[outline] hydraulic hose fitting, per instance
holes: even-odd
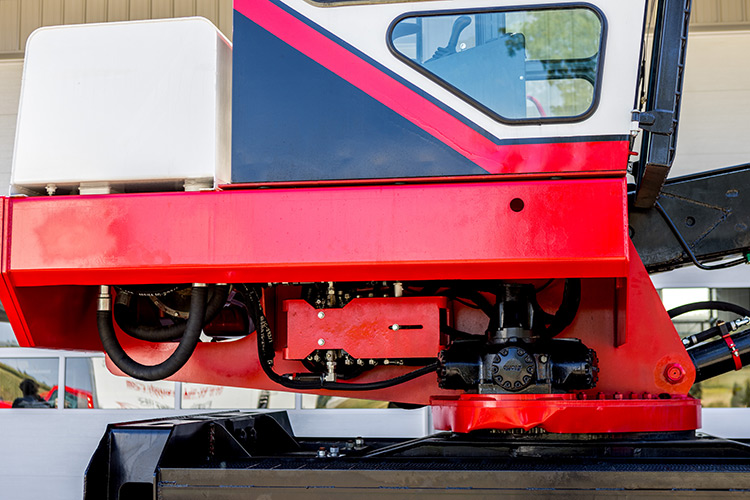
[[[98,300],[97,311],[105,311],[107,312],[111,310],[111,302],[110,287],[107,285],[101,285]]]

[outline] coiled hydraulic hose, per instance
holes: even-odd
[[[698,310],[716,310],[735,313],[741,316],[750,316],[750,310],[738,305],[721,301],[702,301],[688,304],[674,308],[668,311],[669,318],[674,318],[685,313]]]
[[[120,329],[132,337],[141,340],[152,342],[164,342],[178,340],[183,336],[187,325],[187,321],[179,319],[172,325],[162,326],[148,326],[136,324],[127,304],[116,302],[114,306],[114,319]],[[227,300],[231,285],[219,284],[209,288],[213,288],[213,293],[208,301],[202,326],[206,325],[219,315]]]
[[[207,284],[195,283],[192,287],[189,316],[182,337],[176,350],[163,362],[152,366],[140,364],[129,357],[120,344],[115,334],[111,311],[111,298],[108,286],[102,286],[99,298],[97,316],[99,334],[104,350],[116,366],[126,374],[137,379],[147,381],[154,381],[166,378],[174,374],[185,365],[197,346],[206,314]]]
[[[554,314],[550,314],[544,311],[534,299],[533,305],[536,320],[542,327],[537,329],[538,333],[546,338],[552,338],[558,335],[574,321],[580,306],[581,298],[581,282],[580,278],[570,278],[565,280],[562,300],[558,309]]]

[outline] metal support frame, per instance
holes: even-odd
[[[729,255],[747,255],[750,250],[750,204],[744,187],[750,185],[750,164],[733,167],[670,179],[665,184],[659,199],[662,209],[672,221],[697,259],[704,262],[717,260]],[[632,207],[629,213],[629,224],[631,237],[641,259],[649,272],[665,271],[691,264],[691,260],[662,215],[655,209],[639,209]]]
[[[645,112],[637,113],[635,117],[644,131],[640,160],[634,174],[637,184],[637,191],[635,197],[635,206],[642,208],[652,207],[659,194],[671,167],[675,155],[687,44],[688,27],[691,8],[691,0],[658,0],[646,108]]]
[[[195,498],[203,495],[226,500],[266,494],[286,498],[421,498],[486,498],[490,496],[548,498],[573,495],[577,498],[649,498],[660,497],[706,499],[743,497],[750,488],[750,445],[743,442],[695,436],[690,432],[579,436],[538,433],[490,433],[474,435],[441,434],[415,439],[333,439],[295,438],[284,413],[226,413],[110,425],[86,472],[84,499],[121,500],[146,497],[170,499]]]

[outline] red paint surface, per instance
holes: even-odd
[[[440,309],[447,309],[448,300],[444,297],[402,297],[398,298],[368,298],[354,299],[342,309],[315,309],[303,300],[284,300],[287,326],[287,346],[283,355],[288,359],[303,359],[315,350],[324,349],[342,349],[355,358],[363,359],[372,358],[432,358],[440,349]],[[419,325],[419,329],[391,329],[395,323],[401,327]],[[322,346],[318,343],[321,338],[326,343]]]
[[[637,255],[628,242],[623,179],[581,180],[277,189],[247,191],[4,199],[2,284],[0,295],[21,345],[77,349],[101,349],[96,329],[95,312],[97,284],[194,282],[339,281],[393,280],[583,278],[581,305],[576,319],[561,336],[578,338],[597,352],[600,367],[598,387],[586,392],[590,400],[599,392],[687,394],[696,373]],[[255,334],[233,343],[201,343],[187,365],[174,376],[175,380],[280,390],[263,375],[258,363]],[[432,396],[459,394],[438,389],[434,373],[399,386],[366,394],[370,398],[426,404]],[[137,360],[152,365],[168,357],[175,345],[140,342],[118,332],[122,345]],[[275,369],[280,374],[306,372],[300,361],[284,359],[285,326],[280,324]],[[412,367],[389,366],[372,369],[351,382],[371,382],[407,373]],[[558,280],[539,295],[539,303],[550,313],[559,305],[563,280]],[[676,384],[665,376],[675,363],[686,369],[684,379]],[[358,346],[379,353],[377,339],[366,337]],[[513,213],[509,202],[516,197],[524,199],[524,210]],[[271,300],[267,316],[276,319],[279,305]],[[327,393],[362,398],[360,392]],[[375,306],[364,315],[383,312]]]
[[[563,142],[539,144],[498,145],[438,106],[329,38],[267,0],[234,0],[235,10],[299,51],[322,65],[449,146],[490,173],[503,174],[542,172],[581,172],[616,171],[622,173],[627,169],[628,141],[578,142]]]
[[[132,283],[236,282],[275,282],[468,279],[516,279],[625,276],[628,254],[624,179],[590,180],[497,182],[396,186],[368,186],[237,191],[30,198],[8,200],[11,210],[8,217],[13,229],[7,241],[6,276],[12,286],[127,284]],[[521,213],[509,209],[513,198],[525,200]]]
[[[659,399],[652,395],[644,395],[614,399],[611,395],[605,399],[577,399],[576,394],[550,395],[467,395],[457,397],[437,397],[432,399],[433,426],[437,429],[464,433],[484,429],[528,429],[540,427],[550,432],[561,433],[606,433],[678,431],[698,429],[701,424],[700,401],[685,396],[668,399]]]

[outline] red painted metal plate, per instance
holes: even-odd
[[[198,193],[162,193],[8,199],[10,233],[6,235],[8,280],[15,286],[124,284],[129,283],[341,281],[452,279],[526,279],[560,277],[623,277],[627,272],[627,217],[624,179],[592,179],[582,180],[496,182],[397,186],[371,186],[256,190]],[[514,198],[524,201],[520,212],[510,208]]]
[[[303,300],[284,300],[287,324],[287,346],[283,355],[288,359],[303,359],[315,350],[324,349],[343,349],[352,356],[359,359],[376,358],[434,358],[440,349],[440,309],[447,309],[447,299],[443,297],[402,297],[398,298],[368,298],[354,299],[342,309],[316,309]]]
[[[467,395],[456,397],[435,397],[431,398],[433,423],[436,429],[464,433],[477,430],[496,429],[530,429],[539,427],[553,433],[602,433],[657,432],[691,430],[699,428],[701,424],[700,401],[686,396],[674,396],[669,399],[660,399],[650,394],[622,398],[622,394],[600,399],[580,399],[576,394],[546,395]]]

